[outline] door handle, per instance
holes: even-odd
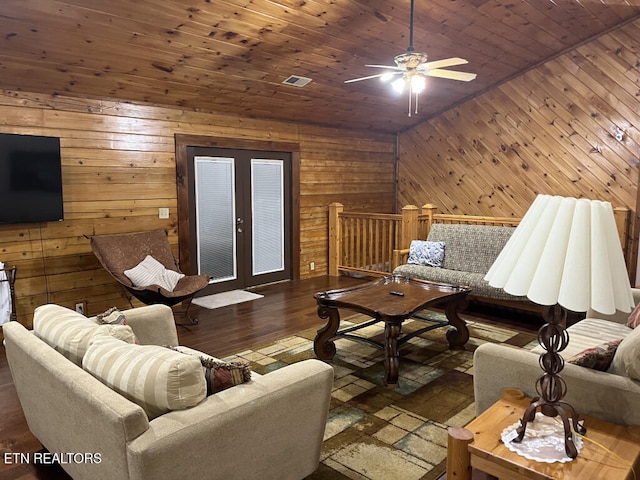
[[[244,219],[238,217],[236,220],[237,232],[242,234],[243,230]]]

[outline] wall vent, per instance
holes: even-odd
[[[313,80],[310,78],[294,75],[292,75],[285,79],[282,83],[299,87],[302,87],[306,85]]]

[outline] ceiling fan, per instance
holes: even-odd
[[[426,85],[427,76],[464,81],[470,81],[476,78],[477,74],[450,70],[446,70],[442,68],[460,65],[469,63],[464,59],[456,57],[428,62],[426,53],[416,52],[413,45],[414,11],[414,0],[411,0],[410,15],[410,36],[407,51],[394,57],[395,66],[381,65],[364,65],[368,67],[386,69],[386,72],[348,80],[344,83],[351,83],[380,77],[384,81],[389,81],[395,76],[400,76],[390,84],[398,91],[402,92],[406,86],[409,91],[409,117],[412,113],[412,95],[415,94],[415,113],[418,114],[418,101],[419,93],[423,91]]]

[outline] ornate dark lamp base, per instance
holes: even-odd
[[[561,306],[556,304],[552,306],[544,306],[543,317],[547,323],[541,327],[538,333],[538,342],[547,351],[540,355],[540,364],[544,374],[536,381],[536,389],[539,396],[534,398],[524,413],[517,431],[518,435],[513,441],[518,442],[523,440],[528,422],[533,421],[538,408],[545,415],[551,417],[559,416],[564,424],[565,451],[570,458],[577,458],[577,450],[573,441],[572,426],[574,430],[580,434],[585,434],[586,430],[583,425],[578,423],[578,415],[572,406],[562,400],[566,393],[566,384],[559,374],[564,366],[564,360],[559,353],[567,347],[569,336],[565,328],[567,315],[567,311]]]

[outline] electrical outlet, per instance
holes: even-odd
[[[315,270],[315,262],[310,262],[310,269],[311,271]]]
[[[159,208],[159,219],[168,219],[169,217],[169,208]]]
[[[77,312],[84,315],[85,313],[85,306],[84,302],[79,302],[81,303],[76,303],[75,308],[76,312]]]

